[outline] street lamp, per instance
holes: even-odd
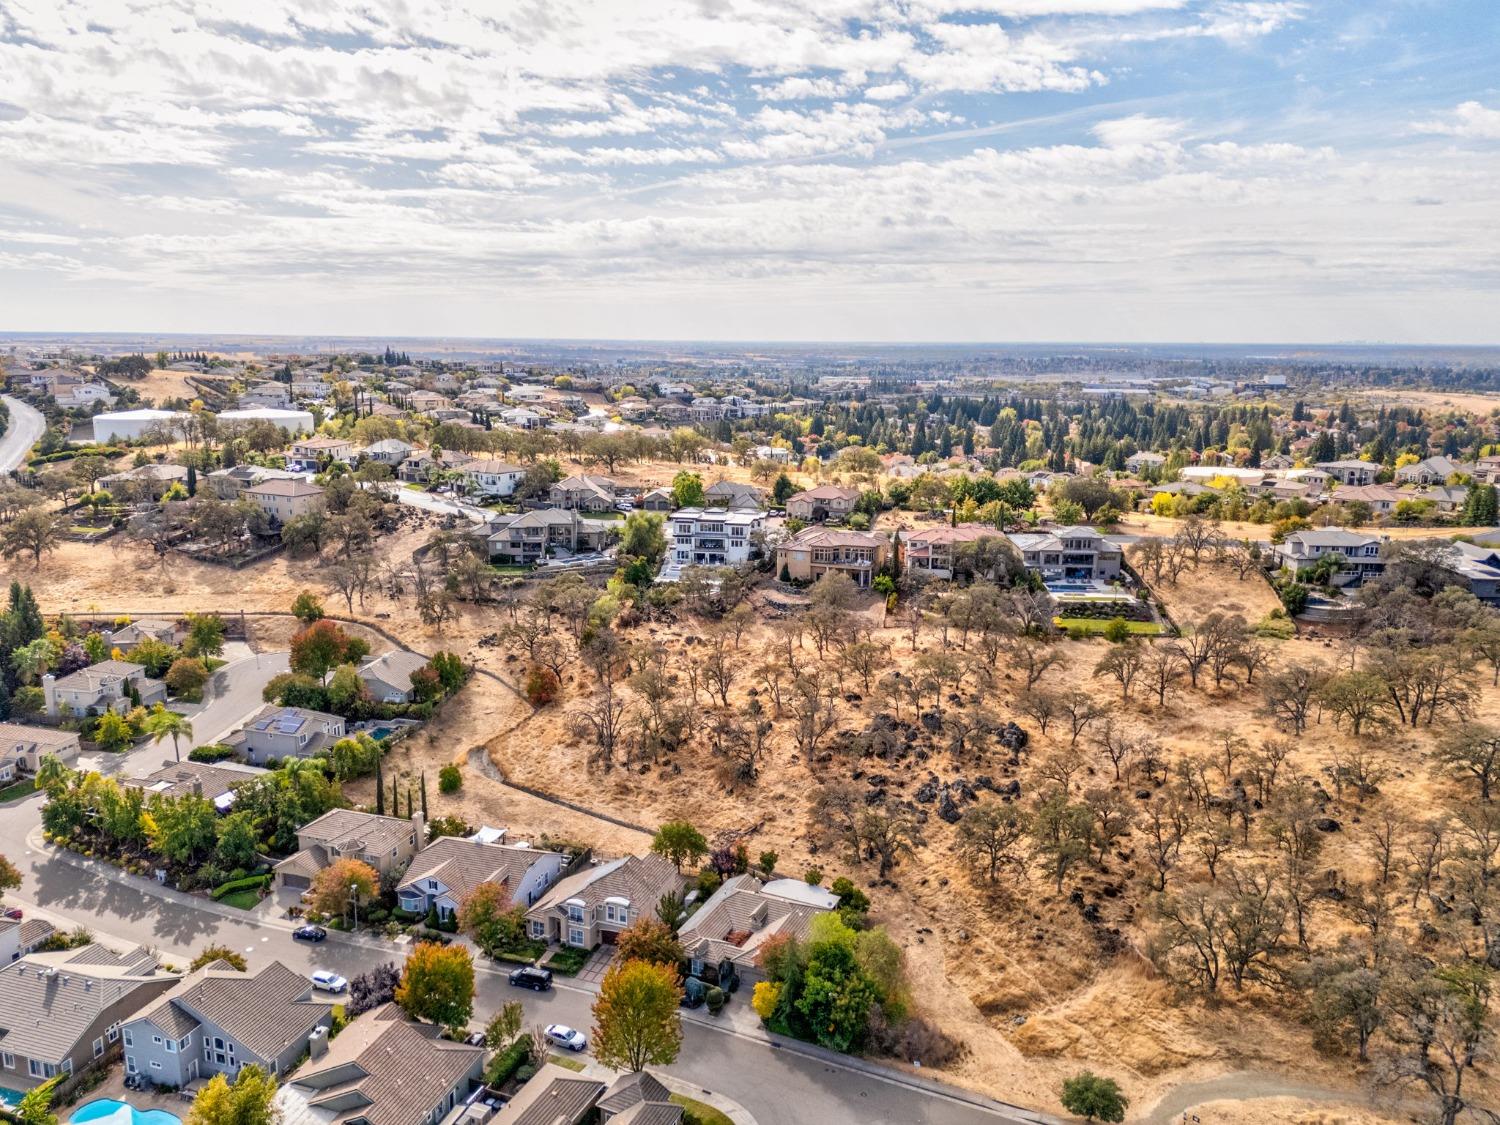
[[[358,924],[358,883],[351,883],[350,887],[351,893],[351,903],[353,911],[353,928],[357,932]]]

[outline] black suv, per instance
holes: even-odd
[[[512,986],[528,988],[538,991],[546,991],[552,987],[552,975],[550,971],[543,969],[531,967],[523,967],[514,970],[509,975],[508,980]]]

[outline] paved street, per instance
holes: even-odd
[[[31,406],[11,396],[0,396],[10,412],[10,422],[0,440],[0,472],[8,472],[20,466],[30,448],[41,436],[45,428],[45,422],[42,414]]]

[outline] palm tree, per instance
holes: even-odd
[[[145,718],[144,729],[152,735],[153,743],[159,744],[166,737],[172,738],[176,760],[180,762],[179,741],[181,737],[193,738],[193,730],[191,722],[181,715],[167,710],[160,704]]]
[[[50,792],[53,786],[67,781],[72,773],[57,755],[49,753],[43,755],[39,761],[34,783],[37,789]]]
[[[33,684],[51,669],[55,654],[52,644],[47,638],[42,637],[16,648],[11,655],[12,666],[21,681],[26,684]]]

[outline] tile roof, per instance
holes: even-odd
[[[888,542],[883,537],[864,532],[830,529],[818,526],[810,526],[799,532],[783,546],[794,548],[821,547],[876,548],[884,545]]]
[[[768,893],[756,877],[748,874],[728,879],[680,928],[679,939],[689,954],[713,962],[726,958],[745,966],[755,965],[763,942],[774,935],[788,934],[800,941],[808,936],[812,918],[828,911],[825,907]]]
[[[186,760],[164,762],[162,768],[140,777],[125,779],[123,785],[166,795],[176,795],[195,791],[212,801],[227,795],[235,789],[270,772],[264,769],[233,763],[212,764]]]
[[[582,1077],[563,1067],[549,1063],[544,1065],[492,1121],[492,1125],[575,1125],[592,1109],[607,1087],[603,1081]]]
[[[658,1101],[665,1102],[670,1098],[670,1091],[657,1079],[646,1071],[631,1073],[618,1078],[598,1104],[601,1110],[610,1113],[617,1113],[642,1102]]]
[[[322,496],[325,490],[311,482],[300,478],[270,478],[244,490],[246,495],[259,495],[273,497],[283,497]]]
[[[507,885],[513,897],[526,875],[538,861],[556,854],[537,849],[508,844],[490,844],[458,837],[439,837],[415,856],[400,884],[403,888],[429,878],[436,879],[448,888],[448,897],[461,904],[476,887],[485,882]]]
[[[64,690],[84,690],[99,691],[106,683],[129,677],[143,677],[145,672],[144,665],[119,660],[109,659],[95,664],[72,673],[57,680],[55,686]]]
[[[305,842],[312,841],[333,845],[348,842],[355,842],[365,851],[378,852],[397,845],[408,838],[415,829],[414,821],[368,813],[352,809],[333,809],[299,829],[298,838]]]
[[[610,897],[624,898],[638,909],[653,910],[663,894],[677,890],[684,880],[674,865],[658,856],[650,853],[644,856],[629,856],[592,867],[576,873],[558,882],[528,912],[528,917],[538,917],[574,898],[579,898],[590,906],[597,906]]]
[[[833,485],[821,485],[788,497],[788,503],[798,500],[813,500],[836,499],[857,500],[861,494],[860,490]]]
[[[360,1122],[370,1125],[412,1125],[423,1121],[453,1087],[485,1056],[483,1048],[442,1039],[438,1027],[409,1021],[393,1002],[357,1017],[330,1044],[327,1054],[302,1066],[283,1089],[293,1089],[312,1114],[287,1113],[288,1125],[304,1120],[333,1123]]]
[[[255,973],[239,972],[220,960],[191,973],[150,1007],[133,1018],[147,1019],[174,1037],[182,1037],[205,1020],[223,1029],[236,1041],[264,1059],[273,1059],[295,1042],[304,1040],[332,1009],[332,1004],[313,1000],[309,981],[280,962],[271,962]]]
[[[0,1011],[0,1045],[6,1052],[58,1064],[113,1006],[138,994],[142,999],[171,987],[178,978],[158,970],[153,956],[140,947],[120,955],[94,943],[74,950],[26,955],[0,968],[0,995],[5,999]]]
[[[397,649],[369,660],[359,671],[359,676],[373,678],[404,691],[410,691],[412,686],[412,674],[428,664],[430,659],[415,652]]]

